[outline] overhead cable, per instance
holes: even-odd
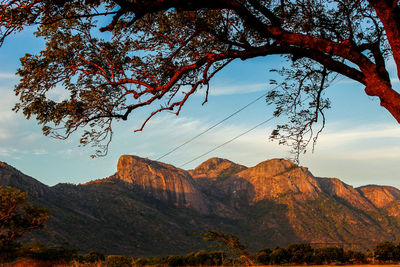
[[[236,111],[210,127],[196,135],[190,139],[166,153],[154,160],[158,161],[163,158],[174,152],[180,148],[196,139],[207,132],[224,122],[231,118],[242,111],[256,102],[267,95],[269,93],[267,92],[266,92],[241,108]],[[275,89],[279,86],[277,86],[272,89]]]
[[[231,142],[246,134],[260,126],[268,122],[274,118],[274,115],[266,120],[260,123],[248,130],[227,141],[220,145],[219,145],[212,149],[206,152],[183,164],[179,166],[181,168],[186,165],[208,154],[214,151]]]

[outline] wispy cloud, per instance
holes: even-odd
[[[367,140],[392,138],[397,139],[400,143],[400,129],[397,125],[387,124],[374,124],[355,127],[350,127],[344,130],[342,124],[341,129],[338,128],[339,124],[337,124],[332,126],[330,130],[328,126],[327,132],[321,135],[320,141],[325,143],[325,145],[337,147],[341,145],[357,142],[361,142]]]
[[[215,85],[210,85],[209,91],[209,95],[211,96],[215,96],[244,94],[258,92],[264,91],[271,86],[267,83],[254,83],[252,84],[241,84],[223,85],[219,84]],[[199,91],[198,95],[205,95],[206,91],[205,87],[201,91]]]
[[[357,126],[348,126],[345,130],[342,123],[331,123],[321,135],[314,154],[309,153],[303,158],[308,159],[313,158],[315,162],[319,156],[318,163],[322,160],[333,162],[346,160],[348,161],[383,162],[387,160],[400,160],[400,126],[385,123]],[[185,167],[192,168],[208,158],[214,156],[224,157],[245,165],[251,166],[261,161],[276,157],[280,158],[289,156],[289,147],[279,145],[275,142],[271,142],[268,137],[275,123],[270,124],[259,128],[218,149]],[[201,136],[162,160],[178,165],[204,153],[244,132],[253,126],[248,123],[222,124],[221,125]],[[181,117],[169,123],[170,127],[160,127],[164,118],[159,118],[157,131],[152,130],[148,132],[158,135],[149,137],[153,140],[160,140],[155,142],[153,148],[157,146],[157,151],[169,151],[183,143],[211,126],[209,122],[187,117]],[[368,169],[360,171],[360,175],[366,175]]]
[[[35,155],[47,155],[48,153],[48,151],[42,148],[40,149],[36,149],[31,152]]]
[[[12,73],[0,72],[0,79],[16,79],[17,77],[16,75]]]
[[[69,98],[70,97],[70,93],[66,89],[61,86],[57,86],[46,93],[47,98],[48,98],[57,102],[60,102]]]

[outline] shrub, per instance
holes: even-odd
[[[314,250],[313,249],[310,244],[300,243],[295,243],[289,245],[286,250],[288,255],[288,261],[292,263],[302,264],[305,263],[310,263],[312,260]]]
[[[106,259],[106,266],[109,267],[127,267],[132,265],[132,259],[129,257],[121,255],[108,255]]]
[[[77,251],[76,249],[72,249],[60,246],[61,247],[54,247],[42,248],[38,250],[35,250],[31,251],[29,256],[34,259],[40,260],[51,261],[60,261],[69,262],[77,257]]]
[[[271,252],[270,256],[271,258],[271,262],[274,264],[281,264],[287,262],[288,262],[288,254],[286,250],[286,249],[278,247],[277,247]]]
[[[256,261],[261,264],[266,265],[268,265],[270,263],[271,259],[270,255],[272,252],[272,250],[268,248],[264,248],[256,253]]]
[[[144,258],[137,258],[134,262],[135,266],[143,266],[148,265],[152,262],[148,259]]]
[[[170,255],[172,256],[168,256],[166,260],[166,264],[168,264],[168,266],[184,266],[185,264],[184,258],[182,256],[178,256]]]
[[[384,242],[377,244],[377,245],[374,250],[374,252],[376,259],[383,261],[390,261],[399,260],[400,258],[400,250],[398,246],[397,246],[392,242]]]
[[[347,260],[349,262],[353,264],[360,264],[365,263],[367,262],[366,258],[366,254],[363,253],[359,251],[354,251],[350,250],[345,252],[345,257]]]
[[[321,248],[315,249],[314,254],[314,262],[317,264],[337,262],[344,262],[346,261],[343,248],[335,247],[325,247]]]
[[[84,262],[93,262],[104,261],[105,259],[105,255],[99,252],[92,251],[84,255],[83,256],[82,258]]]

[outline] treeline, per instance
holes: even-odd
[[[249,263],[256,265],[287,264],[307,264],[311,265],[318,264],[341,264],[345,263],[350,264],[360,264],[367,263],[367,254],[356,251],[346,251],[342,248],[334,247],[312,248],[311,244],[298,243],[294,243],[285,248],[277,247],[273,249],[265,248],[253,254],[233,256],[223,251],[214,251],[210,252],[202,251],[189,253],[183,256],[168,256],[160,258],[157,257],[150,259],[137,258],[135,262],[138,265],[156,265],[179,266],[210,265],[222,265],[226,266],[241,265],[249,265]]]
[[[107,255],[97,252],[92,252],[85,254],[79,254],[77,250],[65,247],[44,247],[40,245],[34,244],[25,245],[21,246],[14,256],[14,262],[22,261],[20,259],[63,264],[74,264],[74,266],[91,266],[90,263],[96,263],[96,266],[112,267],[137,266],[146,266],[150,265],[157,266],[215,266],[222,265],[227,266],[250,265],[297,264],[319,265],[326,264],[355,264],[378,263],[393,263],[400,262],[400,245],[390,242],[379,243],[372,251],[363,252],[347,250],[337,247],[329,247],[313,248],[310,244],[302,243],[294,243],[285,248],[279,247],[272,249],[266,248],[251,254],[244,253],[240,255],[228,250],[208,251],[203,250],[195,252],[191,252],[185,255],[170,255],[161,257],[143,258],[139,258],[120,255]]]

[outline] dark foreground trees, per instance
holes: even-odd
[[[112,120],[126,120],[133,111],[151,104],[154,108],[149,118],[162,111],[174,111],[178,114],[189,97],[202,88],[208,93],[210,79],[234,60],[243,60],[277,54],[285,56],[291,67],[279,71],[286,79],[279,88],[272,90],[267,97],[267,102],[276,106],[275,116],[286,115],[288,119],[287,124],[278,126],[272,135],[284,143],[294,141],[296,153],[303,151],[313,135],[313,126],[323,127],[325,121],[324,110],[330,107],[329,99],[324,98],[324,92],[337,73],[365,86],[365,94],[379,98],[380,104],[400,123],[400,94],[393,88],[386,61],[391,59],[397,67],[397,77],[400,73],[400,9],[398,0],[354,0],[306,1],[300,0],[286,1],[264,0],[137,0],[82,0],[1,0],[0,13],[0,44],[14,32],[19,31],[30,25],[38,26],[36,35],[46,40],[46,49],[36,55],[27,55],[21,59],[22,66],[18,73],[21,79],[15,90],[21,100],[14,108],[23,112],[27,118],[34,116],[43,126],[43,132],[64,139],[77,129],[86,128],[80,142],[101,145],[98,154],[103,153],[112,137]],[[49,94],[58,85],[69,93],[69,97],[61,101],[53,100]]]
[[[255,253],[248,253],[245,251],[246,256],[240,255],[236,253],[232,253],[228,250],[218,250],[210,251],[202,250],[188,253],[185,255],[168,255],[160,257],[139,257],[119,255],[107,255],[97,252],[90,252],[86,254],[80,254],[77,249],[62,247],[47,247],[37,244],[27,244],[20,247],[19,256],[22,263],[24,258],[26,264],[21,266],[33,266],[35,262],[39,262],[45,266],[54,264],[83,266],[176,266],[249,266],[248,258],[253,262],[250,266],[283,264],[288,265],[321,265],[360,264],[373,263],[375,264],[400,263],[400,256],[399,252],[400,244],[391,242],[384,242],[376,245],[373,251],[358,251],[346,250],[336,246],[314,248],[310,244],[304,243],[295,243],[291,244],[286,247],[275,247],[274,249],[264,248]],[[223,241],[224,246],[228,244]]]
[[[9,251],[11,251],[13,247],[13,241],[27,232],[43,227],[44,224],[49,217],[46,209],[40,208],[37,207],[28,203],[28,198],[27,193],[21,191],[15,188],[9,187],[5,188],[0,185],[0,258]]]

